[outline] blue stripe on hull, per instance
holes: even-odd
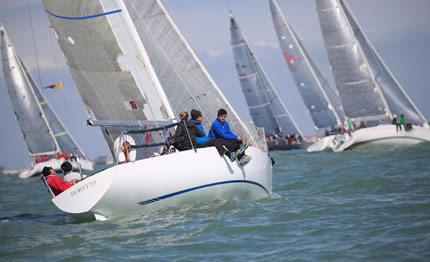
[[[71,20],[81,20],[94,18],[98,17],[112,14],[122,12],[122,11],[123,10],[119,9],[117,10],[116,10],[99,14],[89,16],[81,17],[70,17],[62,16],[54,14],[51,12],[47,10],[45,10],[48,14],[57,18]]]
[[[191,188],[173,193],[158,197],[148,200],[140,202],[137,204],[144,205],[154,202],[172,197],[178,195],[203,188],[215,186],[223,184],[240,183],[244,183],[253,184],[258,186],[265,190],[268,195],[270,195],[269,191],[263,186],[260,184],[255,182],[243,180],[234,180],[230,181],[226,181],[209,184]]]

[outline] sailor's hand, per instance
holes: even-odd
[[[238,136],[237,140],[240,142],[243,141],[243,137],[242,136]]]

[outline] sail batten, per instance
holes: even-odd
[[[255,124],[264,127],[266,132],[270,134],[277,134],[281,133],[288,134],[301,134],[301,132],[280,99],[278,95],[272,86],[264,71],[252,53],[239,27],[232,14],[230,13],[231,44],[233,52],[236,68],[242,89],[244,95],[248,104],[248,108]]]
[[[273,23],[278,37],[280,45],[290,72],[294,79],[297,88],[317,129],[329,128],[330,127],[339,126],[343,120],[344,114],[336,93],[333,93],[333,89],[330,85],[304,47],[299,37],[283,14],[280,8],[275,0],[269,0]]]

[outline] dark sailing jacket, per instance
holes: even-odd
[[[197,127],[195,123],[187,120],[183,121],[181,121],[181,122],[178,126],[174,135],[168,138],[171,139],[175,139],[183,136],[183,140],[173,144],[180,150],[187,150],[192,148],[191,145],[189,137],[190,137],[194,147],[196,147],[197,143],[196,142],[196,137],[203,137],[204,133]],[[187,132],[188,129],[188,134]]]

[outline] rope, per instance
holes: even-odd
[[[152,132],[148,132],[146,133],[145,144],[148,145],[152,138]],[[148,154],[148,147],[146,147],[145,150],[145,155],[147,158]],[[146,119],[145,121],[147,130],[148,128],[149,130],[149,125]]]
[[[42,87],[42,82],[41,77],[39,64],[38,59],[36,48],[36,44],[35,41],[33,25],[31,13],[30,4],[30,0],[28,0],[28,9],[30,21],[31,28],[32,34],[33,45],[36,61],[38,73],[40,87]]]

